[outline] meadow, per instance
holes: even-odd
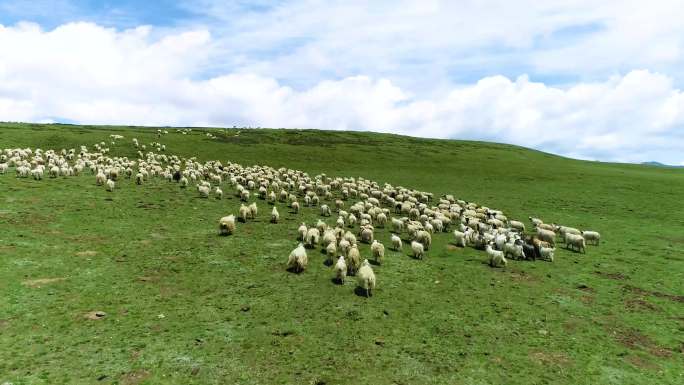
[[[16,178],[13,169],[0,177],[0,383],[31,384],[453,384],[684,384],[684,174],[684,170],[635,165],[579,161],[514,146],[481,142],[423,139],[374,133],[263,129],[196,129],[184,136],[172,128],[158,140],[155,128],[24,124],[4,123],[0,125],[0,149],[23,147],[62,150],[107,141],[110,134],[123,135],[108,155],[136,158],[132,137],[143,143],[158,141],[166,145],[166,153],[206,160],[285,167],[331,176],[359,177],[456,197],[498,209],[531,227],[527,217],[602,232],[601,246],[588,246],[586,255],[558,248],[555,261],[510,261],[505,269],[490,268],[485,252],[453,246],[451,234],[434,235],[433,246],[423,261],[388,249],[385,264],[374,267],[379,286],[371,299],[356,295],[354,278],[341,285],[332,284],[332,271],[318,250],[309,250],[309,267],[301,275],[284,271],[288,254],[297,244],[297,228],[302,221],[313,224],[320,218],[317,208],[304,208],[296,215],[280,202],[281,223],[269,224],[270,206],[257,199],[259,218],[237,226],[235,235],[218,237],[217,219],[237,211],[240,201],[226,185],[224,200],[200,198],[196,190],[157,178],[138,186],[133,179],[120,179],[114,192],[107,192],[88,171],[77,177],[38,180]],[[375,237],[389,246],[389,230],[379,230]],[[370,257],[369,245],[361,245],[361,255]]]

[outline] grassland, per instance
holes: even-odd
[[[435,237],[434,246],[423,262],[389,251],[386,264],[375,268],[379,288],[370,300],[354,294],[354,280],[341,287],[331,282],[332,273],[315,250],[311,252],[309,270],[299,275],[285,272],[284,264],[295,243],[297,224],[318,219],[313,209],[296,216],[281,206],[281,224],[268,224],[268,206],[261,201],[259,220],[239,226],[235,236],[217,237],[217,218],[237,210],[239,203],[232,195],[221,201],[200,199],[194,189],[184,190],[159,179],[138,187],[132,180],[122,180],[113,194],[95,185],[93,175],[37,181],[0,174],[0,383],[25,384],[92,383],[150,384],[682,384],[684,376],[684,170],[578,161],[517,147],[487,143],[431,140],[368,133],[268,130],[212,130],[219,138],[212,140],[196,131],[191,135],[169,134],[158,140],[167,145],[167,152],[189,157],[293,168],[335,176],[358,176],[458,197],[504,210],[512,218],[540,217],[547,221],[601,231],[604,239],[600,247],[589,247],[586,255],[559,250],[554,263],[511,261],[506,269],[489,269],[483,252],[452,247],[448,235]],[[136,137],[143,143],[157,140],[152,128],[1,124],[0,147],[70,148],[100,142],[115,132],[127,138],[111,148],[112,155],[136,156],[129,138]],[[83,316],[95,310],[107,315],[94,321]],[[381,230],[376,237],[388,245],[389,233]]]

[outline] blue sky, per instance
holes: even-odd
[[[683,164],[684,97],[681,90],[684,79],[684,3],[680,1],[584,0],[452,1],[426,0],[367,1],[303,0],[279,1],[70,1],[0,1],[0,120],[58,121],[102,123],[185,125],[239,125],[369,130],[421,136],[492,140],[517,144],[579,158],[635,162],[651,160]]]

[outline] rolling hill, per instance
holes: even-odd
[[[379,287],[370,300],[354,294],[354,279],[341,286],[331,283],[332,273],[318,250],[309,250],[309,268],[300,275],[285,272],[286,257],[296,245],[296,228],[303,220],[310,224],[321,218],[314,207],[295,215],[282,205],[280,224],[268,224],[269,205],[261,200],[258,220],[238,224],[235,236],[218,237],[217,219],[238,210],[240,203],[227,184],[225,199],[201,199],[194,188],[184,189],[157,177],[140,186],[123,178],[112,193],[95,184],[95,175],[40,180],[16,178],[12,169],[0,176],[0,359],[0,380],[17,384],[93,383],[384,384],[579,384],[681,384],[684,365],[684,208],[684,172],[680,169],[580,161],[519,147],[493,143],[424,139],[373,133],[304,130],[195,128],[186,136],[171,128],[159,139],[154,128],[4,123],[0,125],[0,149],[23,147],[62,150],[107,141],[112,155],[137,158],[131,139],[163,142],[169,155],[298,169],[313,175],[356,177],[433,192],[436,197],[447,194],[504,211],[508,217],[526,222],[530,215],[550,222],[602,232],[602,243],[581,254],[558,248],[554,262],[510,261],[506,269],[489,268],[485,252],[452,246],[450,233],[435,235],[432,248],[423,262],[389,250],[384,265],[375,267]],[[376,237],[389,246],[389,230],[378,229]],[[114,145],[109,145],[111,133],[125,136]],[[362,256],[370,256],[368,245],[362,245]]]

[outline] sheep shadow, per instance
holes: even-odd
[[[344,281],[337,278],[338,277],[333,277],[332,279],[331,277],[331,282],[336,285],[341,286],[345,285],[344,284]]]
[[[413,254],[414,253],[410,253],[405,255],[407,256],[407,257],[414,260],[420,261],[425,259],[425,256],[422,257],[424,258],[420,258]]]
[[[333,266],[333,261],[326,258],[323,262],[323,265],[327,266],[325,267],[329,267]]]
[[[361,297],[366,298],[368,297],[366,291],[366,290],[359,286],[356,286],[355,290],[354,288],[354,292],[357,296]],[[372,295],[368,295],[371,297],[372,297]]]
[[[298,275],[304,272],[304,270],[298,271],[297,270],[295,267],[291,267],[286,269],[287,272]]]
[[[374,266],[381,266],[381,263],[380,263],[374,259],[368,259],[369,263]]]

